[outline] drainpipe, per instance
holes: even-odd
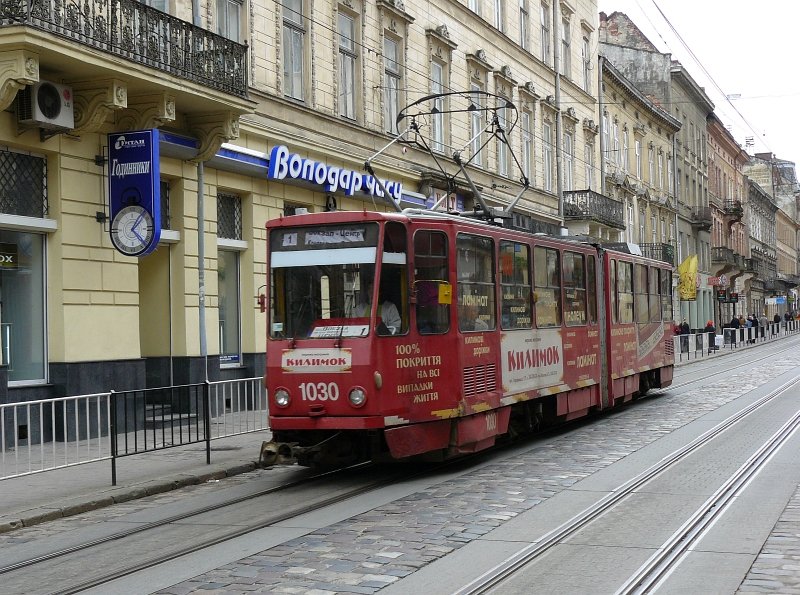
[[[598,60],[598,116],[599,142],[600,156],[599,166],[600,164],[600,195],[606,196],[605,156],[607,147],[605,147],[604,136],[605,132],[604,127],[604,120],[603,116],[605,107],[603,97],[603,74],[605,58],[599,55]]]
[[[560,83],[560,33],[562,25],[559,18],[559,4],[557,0],[552,2],[553,8],[553,65],[555,73],[554,84],[554,94],[556,114],[556,183],[558,202],[558,215],[561,222],[561,236],[569,235],[565,224],[564,215],[563,166],[563,124],[560,98],[561,94]]]
[[[198,288],[199,332],[200,354],[204,361],[204,381],[208,383],[208,359],[206,329],[205,312],[205,296],[206,296],[204,259],[205,253],[204,228],[204,166],[203,162],[199,162],[197,166],[197,180],[198,184],[197,199],[198,239]]]

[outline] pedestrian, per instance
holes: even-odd
[[[731,320],[730,324],[730,328],[737,329],[741,327],[739,317],[735,314],[734,314]]]
[[[680,326],[681,344],[681,353],[689,353],[689,340],[690,328],[688,322],[684,318]]]
[[[716,330],[714,324],[712,320],[708,320],[704,329],[704,332],[708,334],[708,346],[709,352],[717,349],[716,344]]]

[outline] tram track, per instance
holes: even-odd
[[[189,522],[202,516],[221,511],[226,508],[278,494],[293,489],[302,488],[356,471],[365,472],[374,467],[373,463],[361,463],[349,467],[317,474],[242,496],[226,500],[154,521],[145,523],[95,539],[33,557],[0,567],[0,575],[7,584],[9,576],[47,562],[60,561],[68,557],[86,553],[96,548],[181,523]],[[210,539],[201,540],[190,545],[172,550],[167,554],[158,555],[116,571],[105,573],[82,582],[68,586],[60,586],[54,594],[77,593],[110,581],[213,546],[302,515],[370,492],[392,484],[397,481],[398,473],[372,481],[321,499],[312,499],[308,504],[292,507],[284,513],[271,515],[261,521],[224,532]]]
[[[607,495],[573,516],[567,521],[544,535],[535,542],[511,555],[466,585],[452,592],[457,595],[471,595],[490,592],[495,589],[501,589],[503,584],[525,568],[535,563],[552,549],[611,511],[626,499],[651,481],[766,405],[800,384],[800,377],[788,381],[716,425],[682,447],[673,451],[639,474],[611,490]],[[696,543],[703,533],[725,510],[773,455],[800,426],[800,410],[776,432],[710,497],[696,511],[617,591],[615,595],[631,595],[651,592],[680,562],[691,546]]]
[[[164,528],[175,527],[180,523],[185,525],[202,516],[235,506],[317,483],[333,480],[348,472],[357,473],[370,478],[385,472],[385,476],[323,498],[311,499],[307,504],[292,507],[284,513],[272,514],[260,521],[219,533],[212,538],[197,540],[187,546],[174,548],[155,556],[148,556],[134,563],[126,562],[123,568],[97,574],[85,580],[67,585],[60,582],[56,590],[40,592],[62,595],[82,592],[125,577],[227,542],[324,508],[397,484],[401,479],[406,481],[440,474],[443,469],[457,465],[469,464],[471,460],[482,455],[479,453],[432,465],[423,465],[423,469],[409,473],[407,466],[393,467],[384,467],[368,462],[319,474],[256,492],[160,519],[69,547],[0,567],[0,574],[5,584],[17,573],[21,573],[46,562],[54,562],[68,564],[71,557],[90,555],[95,548],[139,537],[147,538],[147,534]]]

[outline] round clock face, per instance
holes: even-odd
[[[134,256],[142,253],[149,247],[154,235],[154,223],[150,214],[140,206],[133,205],[124,208],[119,211],[111,223],[111,241],[118,250],[128,255]]]

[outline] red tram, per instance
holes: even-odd
[[[501,434],[525,432],[617,405],[651,388],[670,386],[673,377],[671,267],[666,263],[581,242],[506,229],[461,216],[428,211],[364,212],[306,214],[286,217],[267,223],[270,289],[266,375],[273,440],[265,449],[275,457],[289,452],[302,465],[336,465],[363,459],[439,459],[489,448]]]

